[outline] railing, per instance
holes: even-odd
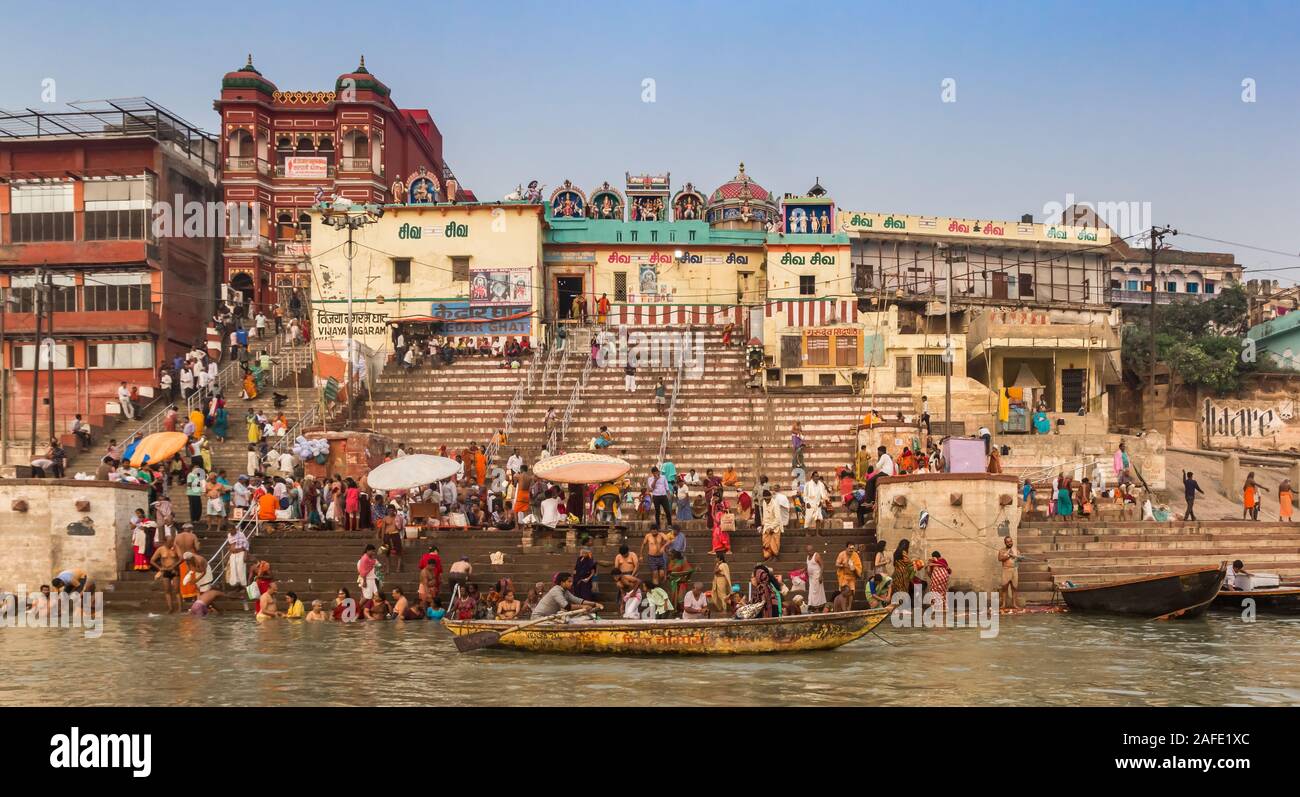
[[[544,395],[551,377],[554,372],[555,374],[556,361],[560,359],[562,355],[555,343],[553,338],[548,340],[545,352],[545,365],[542,378],[541,393]]]
[[[343,157],[340,161],[340,171],[366,172],[370,172],[372,167],[372,163],[371,159],[367,158]]]
[[[1109,296],[1112,303],[1132,303],[1149,305],[1151,301],[1151,292],[1146,290],[1109,289]],[[1216,294],[1162,291],[1157,292],[1156,299],[1157,304],[1167,304],[1175,301],[1184,300],[1199,302],[1215,298]]]
[[[302,413],[296,422],[289,427],[273,448],[276,452],[282,452],[291,447],[296,438],[301,435],[306,428],[316,422],[319,412],[319,404],[313,403],[306,411]]]
[[[228,541],[223,540],[215,553],[209,558],[208,565],[209,571],[212,575],[212,584],[217,585],[223,580],[229,563],[230,552],[228,546]],[[243,531],[249,542],[260,533],[261,522],[258,518],[256,511],[250,509],[243,519],[235,522],[239,530]]]
[[[242,381],[242,370],[239,362],[236,358],[220,369],[216,378],[206,387],[194,390],[184,401],[184,416],[188,417],[189,413],[196,409],[203,409],[214,391],[219,391],[224,395],[226,388]],[[161,408],[122,439],[123,443],[138,434],[145,436],[163,430],[163,424],[171,403],[168,397],[160,394],[154,403],[162,402]],[[282,337],[274,334],[265,348],[272,356],[277,355],[284,346]],[[295,349],[288,361],[297,362],[298,347],[290,346]],[[306,344],[301,344],[301,349],[310,350]]]
[[[226,159],[225,170],[228,172],[257,172],[263,174],[269,174],[269,164],[266,160],[250,157],[229,157]]]
[[[513,396],[505,417],[504,426],[504,432],[507,438],[513,434],[516,419],[526,400],[532,388],[541,358],[535,355],[531,360],[524,379],[517,388]],[[500,445],[495,433],[491,439],[485,452],[486,464],[490,467],[499,451]]]
[[[678,367],[675,373],[671,396],[667,411],[667,416],[660,444],[657,463],[664,463],[672,430],[675,411],[680,399],[681,382],[685,367],[685,356],[679,356]]]
[[[596,359],[588,356],[583,369],[572,390],[557,434],[553,429],[551,444],[548,450],[554,453],[559,453],[559,447],[566,438],[573,414],[574,409],[580,399],[587,384]]]

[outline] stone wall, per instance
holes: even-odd
[[[148,509],[148,489],[142,486],[99,481],[40,479],[5,479],[0,482],[0,587],[14,589],[23,584],[33,591],[61,570],[73,567],[83,568],[102,585],[116,578],[131,556],[130,519],[137,508]],[[94,530],[90,535],[70,533],[69,526],[73,522]]]
[[[1052,470],[1064,471],[1073,478],[1092,477],[1092,462],[1100,460],[1109,486],[1115,483],[1111,463],[1120,442],[1125,442],[1127,451],[1148,484],[1155,490],[1166,489],[1165,456],[1165,443],[1159,435],[1132,436],[1097,433],[1096,434],[996,435],[993,442],[1010,447],[1010,453],[1001,459],[1004,472],[1031,476],[1036,480],[1050,479]],[[1076,472],[1079,463],[1089,463],[1085,470]]]
[[[1235,448],[1276,451],[1300,451],[1300,418],[1296,417],[1295,400],[1295,384],[1283,383],[1275,387],[1267,388],[1260,386],[1244,397],[1220,399],[1211,396],[1202,400],[1200,423],[1202,438],[1212,449],[1228,449]]]
[[[925,560],[937,549],[953,569],[948,589],[963,591],[995,591],[999,588],[1001,567],[996,555],[1006,534],[1016,538],[1021,514],[1017,498],[1017,477],[1005,474],[920,474],[879,479],[876,520],[877,539],[885,540],[890,553],[901,538],[910,539],[913,558]],[[918,528],[921,511],[927,511],[930,516],[926,529]]]

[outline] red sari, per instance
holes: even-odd
[[[729,533],[723,531],[721,521],[727,510],[727,505],[725,501],[721,501],[715,504],[711,515],[712,523],[712,531],[711,552],[715,553],[720,550],[731,553]]]
[[[941,558],[932,558],[929,562],[929,582],[930,592],[941,606],[946,606],[946,592],[951,570],[946,560]]]

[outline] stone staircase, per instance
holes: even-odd
[[[485,591],[500,578],[512,578],[521,601],[534,581],[549,582],[556,572],[573,570],[577,550],[565,546],[563,537],[534,540],[534,545],[523,547],[519,531],[440,530],[422,532],[421,540],[405,540],[403,572],[387,571],[383,589],[387,592],[397,585],[414,600],[418,587],[418,558],[437,544],[446,569],[462,556],[469,556],[473,569],[472,581]],[[330,607],[340,586],[356,596],[356,563],[366,544],[377,542],[373,532],[302,531],[296,528],[253,538],[250,557],[269,561],[282,593],[293,591],[307,604],[318,598]],[[861,546],[875,539],[873,530],[839,528],[823,530],[818,538],[792,527],[783,537],[782,553],[773,569],[782,574],[804,567],[805,546],[811,544],[823,554],[825,587],[830,598],[835,592],[834,558],[849,539]],[[108,610],[165,612],[165,600],[152,573],[127,572],[105,593]],[[728,557],[734,583],[746,584],[753,567],[762,557],[758,531],[742,522],[731,536],[733,554]],[[684,524],[688,540],[687,559],[697,570],[691,578],[710,586],[715,558],[708,552],[710,535],[700,520]],[[589,542],[599,565],[597,580],[602,599],[611,605],[615,590],[608,575],[622,537],[618,531],[607,537],[601,531]],[[224,540],[224,535],[199,531],[201,550],[210,556]],[[634,520],[626,533],[629,547],[638,551],[646,524]],[[238,611],[244,603],[233,590],[218,606],[225,611]],[[503,565],[491,565],[490,554],[499,551],[504,554]],[[441,595],[445,605],[451,596],[445,573]],[[613,616],[612,608],[602,614]]]
[[[1286,578],[1300,577],[1300,524],[1235,521],[1146,523],[1137,522],[1073,522],[1067,523],[1032,522],[1019,525],[1018,548],[1028,559],[1020,564],[1020,586],[1026,603],[1050,603],[1054,597],[1053,581],[1071,580],[1078,584],[1092,584],[1205,565],[1216,565],[1225,560],[1242,559],[1251,570],[1279,574]]]
[[[703,329],[704,366],[701,374],[686,373],[682,380],[667,452],[680,473],[735,467],[745,484],[753,483],[760,471],[782,484],[790,471],[789,429],[800,420],[809,449],[805,456],[806,469],[829,473],[853,460],[856,427],[866,408],[865,399],[846,390],[788,389],[767,393],[747,386],[744,347],[722,345],[720,330]],[[470,441],[484,444],[503,423],[512,398],[525,373],[504,368],[499,359],[470,357],[446,366],[425,366],[407,371],[389,366],[378,378],[361,424],[419,451],[458,450]],[[638,368],[636,393],[625,392],[623,367],[612,361],[607,367],[592,367],[560,450],[584,450],[605,424],[616,442],[608,451],[631,462],[634,475],[643,476],[657,460],[667,417],[654,402],[655,381],[662,378],[670,395],[675,371],[670,365]],[[535,461],[544,444],[544,420],[549,407],[561,418],[589,357],[588,334],[570,334],[570,354],[543,385],[539,375],[516,417],[513,434],[497,461],[503,461],[517,447],[527,463]],[[908,395],[877,395],[872,405],[888,417],[915,413],[915,400]]]

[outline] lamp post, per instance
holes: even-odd
[[[330,202],[323,202],[317,206],[322,215],[322,223],[335,229],[347,231],[348,238],[344,248],[347,265],[347,312],[346,333],[347,337],[345,382],[347,387],[347,423],[350,428],[353,419],[354,379],[354,337],[353,314],[354,293],[353,280],[353,262],[355,251],[353,236],[355,230],[378,221],[384,213],[383,205],[373,204],[356,204],[344,197],[336,197]]]

